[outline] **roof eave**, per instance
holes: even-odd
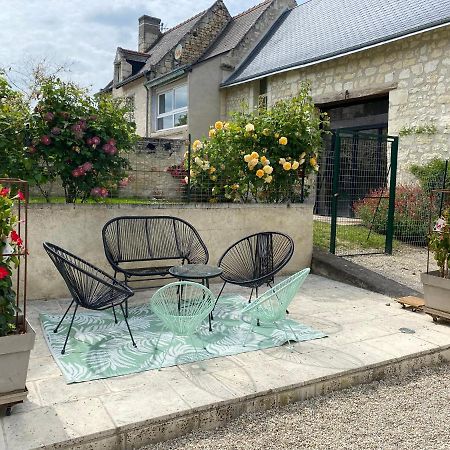
[[[347,49],[345,51],[333,53],[320,58],[314,59],[297,64],[297,63],[286,65],[275,70],[271,70],[259,73],[255,75],[249,76],[234,82],[225,81],[219,86],[222,88],[226,88],[239,85],[248,82],[257,80],[265,77],[269,75],[274,75],[292,70],[300,69],[336,59],[366,50],[374,48],[400,40],[426,32],[445,27],[450,25],[450,22],[447,18],[442,21],[440,21],[431,26],[403,34],[384,40],[375,41],[367,45],[360,46]]]

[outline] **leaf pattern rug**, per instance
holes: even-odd
[[[57,314],[41,314],[40,318],[45,337],[52,354],[68,383],[74,383],[135,373],[158,368],[164,353],[172,339],[172,334],[163,328],[162,323],[151,311],[148,304],[129,307],[129,322],[137,347],[133,348],[123,316],[117,311],[119,323],[115,324],[112,310],[100,311],[78,310],[64,356],[61,352],[70,321],[70,312],[56,334],[52,332],[63,315]],[[286,343],[288,339],[294,341],[305,341],[325,337],[325,334],[288,318],[279,322],[283,330],[277,329],[274,325],[263,323],[249,334],[245,347],[243,343],[250,327],[241,317],[242,308],[247,304],[247,300],[239,296],[223,296],[214,310],[213,332],[209,332],[207,319],[198,332],[207,349],[204,349],[198,336],[193,337],[195,342],[184,337],[175,337],[164,360],[163,367],[170,366],[280,346]],[[159,338],[158,346],[155,352],[155,345]],[[198,348],[196,353],[193,343]],[[290,326],[295,333],[296,337],[292,333]]]

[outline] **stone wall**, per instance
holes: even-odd
[[[313,97],[316,103],[325,103],[385,93],[389,94],[389,133],[397,136],[402,128],[435,123],[438,132],[433,136],[417,135],[400,137],[399,162],[399,182],[409,180],[408,167],[413,163],[423,164],[436,157],[449,158],[450,151],[450,27],[445,27],[329,61],[301,69],[288,71],[268,78],[268,100],[269,106],[280,99],[292,97],[298,90],[299,83],[304,80],[311,80]],[[226,89],[226,114],[238,108],[243,99],[251,103],[255,100],[251,82]]]
[[[49,241],[66,249],[110,273],[113,272],[105,259],[101,236],[101,229],[106,222],[114,217],[132,215],[140,216],[165,215],[178,217],[188,221],[196,228],[208,248],[210,264],[216,264],[220,256],[231,244],[248,235],[261,231],[281,231],[291,236],[295,244],[295,251],[291,260],[282,273],[287,274],[292,273],[310,265],[312,253],[312,207],[308,205],[279,205],[193,204],[173,206],[163,205],[158,206],[136,205],[30,205],[28,212],[28,237],[29,249],[28,270],[28,295],[29,299],[69,297],[68,292],[60,275],[43,249],[42,242]]]

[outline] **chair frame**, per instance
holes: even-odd
[[[66,347],[76,314],[79,307],[97,311],[112,309],[114,315],[115,323],[118,323],[115,307],[119,306],[121,310],[134,347],[136,346],[127,318],[123,305],[134,293],[129,287],[97,267],[68,251],[54,244],[45,241],[42,245],[64,280],[72,297],[72,301],[58,324],[53,331],[57,333],[60,326],[75,302],[75,307],[61,354],[65,354]],[[100,306],[94,307],[82,302],[66,271],[62,266],[62,261],[76,271],[94,280],[110,289],[112,294],[114,292],[120,297],[118,301],[112,300],[111,303],[107,302]],[[66,255],[86,266],[96,273],[102,275],[104,279],[79,266],[65,257]]]
[[[310,268],[306,268],[283,280],[269,289],[253,302],[245,306],[241,313],[244,322],[244,316],[250,313],[251,318],[249,330],[245,337],[243,347],[245,345],[249,336],[254,330],[256,326],[260,326],[261,318],[263,322],[267,321],[273,323],[280,331],[284,331],[290,350],[294,350],[290,343],[289,337],[285,328],[283,328],[279,325],[279,321],[285,318],[289,304],[291,303],[306,279],[310,272]],[[275,296],[280,304],[278,310],[270,317],[262,311],[258,315],[258,309]],[[295,283],[299,283],[292,295],[285,300],[280,299],[280,293],[288,288]],[[298,341],[297,336],[288,322],[287,326]]]
[[[173,331],[177,328],[167,325],[167,319],[169,316],[175,318],[184,317],[179,315],[163,315],[159,309],[155,305],[156,301],[155,299],[163,295],[165,291],[172,290],[176,287],[176,292],[178,296],[178,308],[179,312],[184,289],[187,287],[198,289],[199,293],[202,293],[203,298],[201,301],[206,301],[207,297],[211,304],[199,315],[185,316],[193,318],[196,317],[200,319],[200,322],[210,317],[211,312],[215,304],[214,294],[205,286],[199,283],[188,281],[179,281],[163,286],[154,293],[150,301],[150,307],[153,312],[163,323],[164,328],[168,329],[172,334],[171,340],[163,356],[158,370],[160,370],[176,336],[184,336],[188,338],[194,348],[198,360],[200,360],[196,344],[192,338],[196,333],[197,328],[191,333],[184,333]],[[160,334],[155,344],[155,350],[157,350],[161,334]],[[200,335],[198,336],[205,350],[207,350]]]
[[[249,299],[250,304],[254,290],[257,298],[258,298],[258,289],[265,284],[270,287],[274,280],[275,275],[287,264],[293,255],[295,246],[292,238],[284,233],[272,231],[266,231],[264,232],[255,233],[239,240],[233,244],[223,253],[218,262],[218,266],[221,267],[222,262],[230,250],[232,249],[244,241],[249,240],[255,236],[264,235],[270,235],[272,236],[277,235],[282,236],[287,239],[290,244],[290,249],[283,259],[277,266],[277,267],[262,276],[244,281],[235,281],[228,278],[223,273],[221,277],[224,281],[216,301],[216,304],[227,283],[237,285],[243,287],[247,287],[251,288],[251,291]]]

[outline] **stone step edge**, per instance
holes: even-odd
[[[52,444],[39,448],[44,450],[67,449],[79,450],[105,448],[112,450],[128,450],[177,438],[194,431],[205,431],[221,427],[243,414],[263,411],[316,397],[355,386],[381,380],[394,375],[402,377],[411,372],[421,368],[450,362],[450,344],[435,349],[427,350],[335,374],[328,375],[304,382],[297,383],[226,400],[134,423],[86,436]],[[107,446],[102,448],[103,441]]]

